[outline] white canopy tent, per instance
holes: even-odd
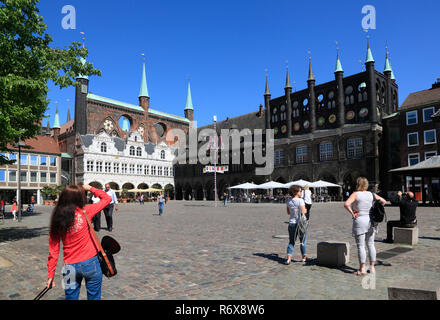
[[[284,185],[286,188],[290,188],[291,186],[295,185],[303,187],[305,187],[305,185],[309,185],[310,187],[311,182],[305,180],[299,179],[301,180],[294,181],[287,183]]]

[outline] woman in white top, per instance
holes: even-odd
[[[373,196],[385,206],[386,201],[378,195],[368,191],[368,180],[362,176],[357,179],[357,187],[356,192],[352,193],[345,203],[344,206],[348,212],[352,215],[353,223],[352,233],[356,240],[357,247],[360,266],[359,270],[354,273],[357,275],[366,275],[366,256],[365,243],[367,243],[369,253],[370,265],[370,273],[375,273],[376,250],[374,244],[374,239],[377,232],[377,227],[371,222],[369,213],[373,203]]]
[[[307,212],[304,201],[300,196],[301,194],[301,187],[297,186],[292,186],[289,190],[290,197],[286,200],[287,208],[287,214],[290,215],[288,231],[289,233],[289,243],[287,249],[287,255],[286,264],[289,265],[291,261],[293,253],[293,249],[295,244],[296,239],[298,222],[301,214],[305,214]],[[301,243],[300,248],[302,255],[302,261],[305,262],[306,260],[306,234],[299,233]]]
[[[305,185],[304,189],[302,192],[302,198],[304,199],[305,205],[307,211],[306,215],[308,221],[310,217],[310,210],[312,206],[312,193],[309,189],[309,184]]]

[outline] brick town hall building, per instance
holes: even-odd
[[[141,86],[138,98],[138,104],[133,104],[93,94],[89,90],[89,80],[87,76],[78,76],[77,80],[81,85],[76,87],[75,98],[75,117],[71,121],[69,109],[67,122],[60,127],[57,113],[52,131],[52,135],[58,140],[62,154],[62,166],[63,184],[74,183],[83,183],[103,187],[108,182],[114,190],[131,189],[145,189],[154,185],[162,187],[174,187],[173,168],[172,163],[174,156],[173,141],[166,141],[166,135],[169,130],[178,128],[188,132],[189,126],[193,119],[193,111],[190,88],[188,84],[187,104],[184,111],[185,117],[178,116],[150,108],[150,98],[148,92],[144,62],[142,74]]]
[[[372,52],[368,42],[365,71],[345,77],[338,52],[333,81],[317,84],[310,59],[306,89],[292,92],[288,70],[284,88],[285,94],[272,99],[267,78],[264,96],[265,113],[261,106],[259,111],[217,122],[217,128],[253,129],[274,129],[274,171],[269,176],[256,176],[255,165],[234,165],[230,163],[219,163],[219,165],[229,165],[230,170],[217,177],[219,196],[228,191],[228,187],[246,182],[262,183],[272,180],[284,183],[301,179],[309,181],[323,180],[339,184],[343,189],[334,188],[333,195],[354,191],[356,179],[360,176],[367,177],[373,189],[390,190],[391,185],[387,181],[387,171],[393,167],[386,159],[390,157],[390,140],[385,138],[387,119],[398,110],[398,87],[387,53],[383,73],[376,70]],[[178,166],[175,177],[177,198],[188,198],[189,194],[194,199],[200,200],[204,198],[213,199],[213,174],[201,174],[202,164]],[[236,166],[242,168],[235,171]]]

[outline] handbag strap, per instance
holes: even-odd
[[[85,211],[86,210],[82,210],[84,215],[85,215],[89,228],[90,233],[95,244],[98,248],[98,253],[99,251],[102,255],[108,267],[110,274],[114,275],[114,271],[112,267],[104,250],[103,249],[101,244],[93,228],[90,220]]]

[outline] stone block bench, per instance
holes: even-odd
[[[404,228],[394,227],[393,230],[393,235],[394,243],[413,245],[416,245],[418,242],[418,235],[419,237],[418,227],[410,228]]]
[[[337,267],[342,266],[349,262],[350,250],[349,252],[350,245],[348,242],[332,241],[328,241],[324,242],[319,242],[317,245],[317,264],[319,265],[331,267]]]
[[[388,296],[389,300],[440,300],[440,281],[416,280],[407,280],[403,281],[397,282],[388,287]]]

